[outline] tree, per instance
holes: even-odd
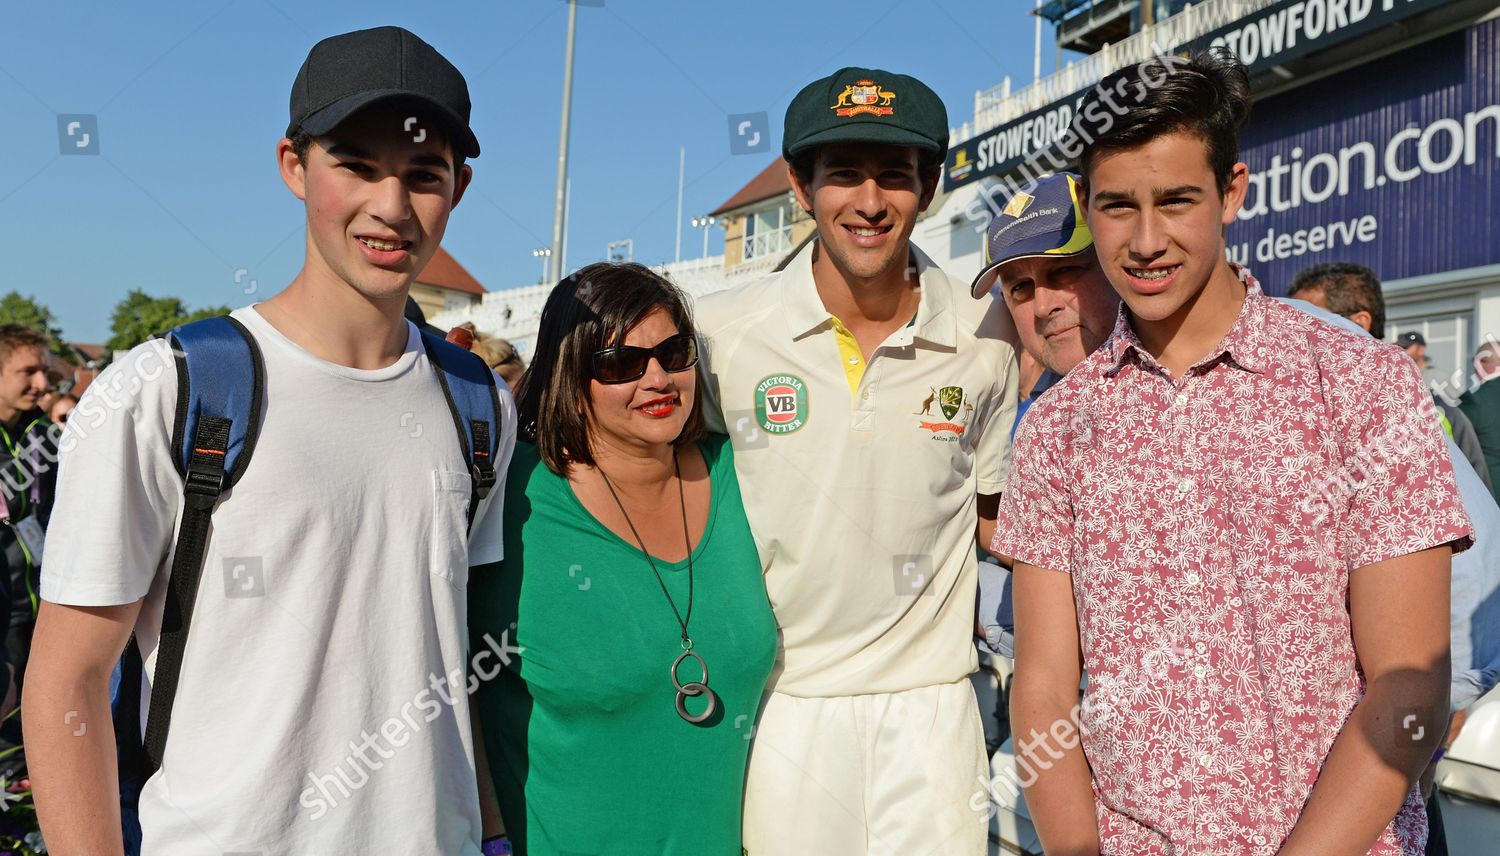
[[[114,309],[111,325],[112,336],[106,346],[113,350],[128,350],[158,334],[184,323],[202,318],[228,314],[230,310],[227,306],[213,307],[190,311],[178,297],[153,297],[140,290],[132,290]]]
[[[47,307],[37,302],[34,297],[21,295],[14,290],[0,297],[0,324],[13,323],[31,327],[49,335],[52,341],[51,350],[58,355],[68,355],[71,349],[65,347],[61,329],[56,326],[56,319]]]

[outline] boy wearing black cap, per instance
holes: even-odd
[[[307,208],[306,263],[291,284],[274,298],[231,314],[254,338],[264,359],[263,415],[254,459],[215,510],[164,755],[139,796],[141,851],[157,856],[233,851],[292,854],[401,853],[480,854],[481,827],[465,682],[467,635],[464,589],[470,566],[500,559],[500,484],[480,503],[467,541],[464,525],[472,478],[448,427],[453,423],[437,372],[402,309],[412,280],[432,256],[472,174],[464,159],[478,155],[465,79],[439,52],[405,30],[388,27],[335,36],[314,45],[292,89],[290,126],[277,148],[281,178]],[[170,452],[179,379],[160,347],[148,342],[120,361],[93,385],[78,409],[103,418],[70,421],[25,709],[28,749],[40,820],[53,853],[120,853],[121,833],[108,688],[109,671],[133,631],[151,676],[162,626],[164,583],[184,494]],[[514,403],[500,384],[502,437],[496,457],[501,477],[514,442]]]
[[[711,414],[730,430],[741,489],[783,641],[755,732],[746,787],[744,839],[748,856],[785,853],[984,853],[987,816],[970,799],[988,777],[981,723],[968,675],[975,670],[976,528],[987,539],[1004,474],[1015,405],[1015,356],[994,301],[975,302],[909,241],[916,220],[932,201],[948,139],[946,113],[939,98],[919,80],[881,70],[849,68],[806,86],[788,107],[783,148],[797,202],[817,220],[817,238],[766,280],[703,299],[696,314],[709,348],[704,361]]]

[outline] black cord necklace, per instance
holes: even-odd
[[[690,723],[697,724],[706,720],[715,713],[718,703],[716,694],[708,687],[709,677],[707,667],[702,657],[692,650],[693,644],[688,628],[692,612],[694,589],[692,549],[685,508],[685,493],[680,472],[680,463],[674,449],[674,470],[679,484],[679,495],[688,565],[689,593],[686,616],[679,611],[642,539],[610,480],[601,467],[596,467],[652,570],[668,602],[681,629],[681,643],[683,651],[675,660],[669,673],[676,691],[675,706],[680,717]],[[683,683],[677,675],[681,664],[689,656],[697,661],[702,671],[702,679]],[[688,712],[685,705],[686,698],[707,695],[707,705],[703,712],[695,715]]]

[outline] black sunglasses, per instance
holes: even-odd
[[[605,384],[626,383],[640,379],[646,372],[650,361],[654,356],[666,372],[679,372],[693,367],[698,359],[696,337],[691,333],[680,333],[664,340],[652,348],[621,345],[597,351],[591,356],[591,366],[594,378]]]

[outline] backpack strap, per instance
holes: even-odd
[[[438,370],[437,375],[454,421],[464,459],[469,464],[473,487],[468,512],[468,523],[472,527],[479,502],[487,497],[497,480],[495,466],[501,435],[501,412],[494,374],[480,357],[458,346],[423,331],[422,338],[427,354]]]
[[[145,733],[145,758],[151,772],[160,767],[168,735],[173,704],[204,560],[212,514],[222,493],[236,483],[248,464],[259,433],[265,378],[263,358],[248,329],[230,317],[215,317],[183,325],[166,334],[174,349],[179,388],[172,443],[173,459],[184,479],[184,507],[168,583]]]
[[[153,769],[141,740],[143,729],[140,717],[140,701],[144,669],[138,644],[132,635],[116,668],[119,679],[111,700],[112,717],[117,747],[117,764],[121,787],[121,795],[123,806],[134,809],[137,804],[126,797],[127,781],[141,782],[148,778]]]

